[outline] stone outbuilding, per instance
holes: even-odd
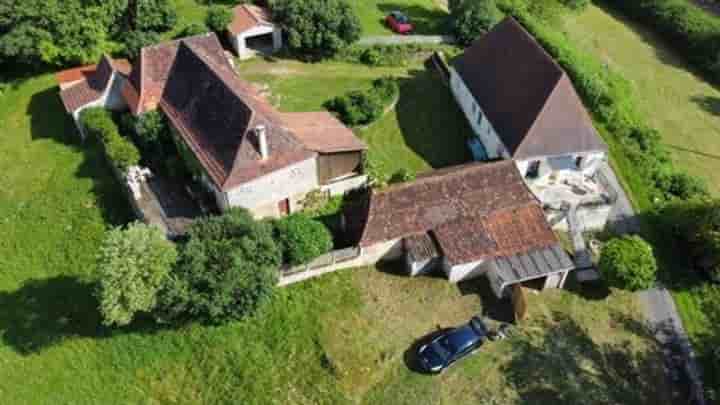
[[[277,25],[272,22],[271,12],[266,8],[250,4],[242,4],[237,6],[233,10],[233,19],[227,28],[228,37],[233,48],[240,59],[247,59],[252,57],[259,53],[268,54],[279,50],[283,45],[282,29]]]
[[[573,264],[548,223],[539,202],[527,187],[511,160],[491,163],[474,163],[437,170],[421,176],[415,181],[391,186],[384,190],[370,192],[364,201],[353,203],[345,214],[345,231],[354,236],[362,250],[362,254],[387,260],[403,259],[409,275],[413,276],[436,270],[442,271],[453,283],[485,275],[498,296],[505,295],[510,285],[541,279],[543,287],[554,288],[562,287]]]

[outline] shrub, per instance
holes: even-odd
[[[116,228],[108,232],[101,246],[98,261],[98,286],[96,291],[104,324],[121,326],[129,324],[137,312],[149,312],[155,307],[157,294],[167,277],[177,258],[175,246],[166,239],[162,231],[157,227],[137,222],[129,225],[125,228]]]
[[[156,32],[150,31],[142,31],[137,30],[128,32],[124,36],[124,53],[127,58],[132,59],[136,59],[140,54],[142,48],[153,45],[160,42],[160,36]]]
[[[221,5],[213,5],[208,9],[205,21],[206,26],[212,30],[218,32],[222,32],[226,30],[227,26],[231,23],[233,18],[233,14],[231,9],[225,6]]]
[[[318,57],[330,56],[359,39],[361,30],[359,19],[350,5],[345,0],[275,0],[271,2],[274,20],[282,25],[287,34],[289,48],[302,54],[309,54]]]
[[[652,247],[639,236],[625,236],[613,239],[605,245],[602,249],[598,266],[603,276],[610,285],[634,291],[652,287],[656,279],[657,265],[653,254]]]
[[[201,219],[192,224],[188,232],[189,240],[182,250],[177,268],[159,297],[159,308],[155,313],[157,319],[163,323],[188,319],[197,319],[212,323],[218,323],[241,318],[254,312],[272,293],[277,280],[277,269],[281,261],[281,251],[273,239],[273,229],[269,222],[254,220],[246,210],[234,208],[219,216]]]
[[[454,0],[449,3],[452,25],[454,33],[459,43],[467,45],[488,31],[501,20],[502,14],[498,8],[494,0]]]
[[[208,32],[208,27],[202,24],[196,23],[192,23],[187,25],[182,29],[180,31],[175,37],[176,39],[194,36],[206,33]]]
[[[169,0],[136,0],[136,4],[137,10],[135,14],[134,29],[138,31],[147,32],[164,32],[173,28],[177,21],[177,14],[174,7]]]
[[[164,145],[168,144],[172,142],[169,125],[165,116],[162,112],[156,110],[144,114],[137,118],[135,126],[135,133],[138,144],[148,155],[155,155],[166,156]]]
[[[391,184],[407,182],[415,180],[416,176],[414,172],[407,169],[403,168],[394,173],[390,178],[389,181]]]
[[[375,47],[371,47],[364,50],[360,57],[360,61],[365,64],[372,66],[378,66],[381,61],[381,55],[379,50]]]
[[[372,88],[365,90],[357,90],[351,91],[344,95],[335,98],[325,103],[325,107],[329,110],[335,112],[343,122],[351,126],[362,125],[366,125],[374,121],[381,116],[386,106],[396,98],[399,92],[399,88],[396,80],[391,78],[382,78],[374,80]]]
[[[284,260],[291,265],[298,265],[307,263],[321,255],[327,253],[333,247],[332,237],[330,233],[322,223],[303,214],[293,214],[275,222],[275,230],[277,239],[282,249]]]
[[[131,166],[137,165],[140,160],[140,154],[137,148],[128,139],[123,137],[119,134],[117,126],[114,122],[110,113],[106,110],[100,107],[95,107],[83,110],[80,115],[80,122],[86,133],[89,137],[96,140],[102,144],[106,155],[112,164],[124,173]]]
[[[582,11],[586,9],[589,5],[591,2],[591,0],[561,0],[564,5],[568,8],[574,11]]]
[[[676,198],[687,200],[708,195],[708,191],[707,186],[703,179],[693,176],[683,172],[659,172],[655,178],[656,186],[662,197],[666,200],[670,200]]]

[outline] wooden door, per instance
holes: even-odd
[[[278,206],[279,212],[281,216],[285,216],[289,215],[290,211],[290,204],[289,199],[286,198],[278,202]]]

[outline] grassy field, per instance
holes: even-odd
[[[360,65],[335,62],[307,64],[293,60],[279,59],[263,60],[259,59],[238,64],[241,76],[262,86],[270,99],[280,110],[289,112],[323,110],[323,102],[350,90],[368,87],[375,78],[389,75],[400,78],[400,97],[396,107],[380,119],[366,128],[356,130],[357,134],[369,144],[371,153],[386,173],[391,174],[402,168],[423,171],[430,168],[462,163],[471,160],[464,140],[472,132],[446,87],[420,64],[407,68],[373,68]]]
[[[415,33],[426,35],[438,34],[444,32],[447,15],[447,0],[348,0],[355,10],[361,22],[363,36],[386,35],[394,34],[385,24],[384,19],[391,11],[398,10],[404,12],[415,26]]]
[[[639,107],[646,115],[649,123],[659,129],[664,141],[678,166],[706,179],[715,195],[720,191],[720,90],[707,83],[689,69],[680,56],[674,54],[656,35],[634,23],[621,18],[595,6],[591,6],[586,12],[567,19],[565,27],[571,39],[584,48],[595,53],[604,62],[633,82],[639,101]]]

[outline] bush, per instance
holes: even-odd
[[[561,0],[564,5],[568,8],[574,11],[584,11],[588,7],[591,2],[591,0]]]
[[[134,30],[136,31],[131,31],[125,34],[124,39],[124,55],[131,60],[136,59],[140,54],[142,48],[153,45],[160,42],[160,36],[155,32]]]
[[[371,47],[364,50],[360,57],[360,61],[364,64],[372,66],[378,66],[381,61],[381,55],[379,50],[375,47]]]
[[[157,227],[137,222],[129,225],[124,229],[118,228],[109,231],[101,246],[98,261],[98,286],[96,291],[104,324],[121,326],[129,324],[137,312],[148,312],[155,308],[157,302],[156,295],[166,280],[177,257],[175,246],[166,239],[162,231]]]
[[[693,176],[683,172],[659,172],[655,178],[656,186],[662,198],[669,200],[677,198],[685,200],[706,196],[709,194],[706,184],[703,179]]]
[[[397,96],[399,92],[399,88],[396,80],[391,78],[381,78],[375,80],[371,88],[363,91],[359,90],[351,91],[344,95],[335,98],[325,103],[325,107],[329,110],[335,112],[343,122],[351,126],[362,125],[366,125],[374,121],[381,116],[384,110]]]
[[[342,49],[333,58],[337,60],[350,63],[360,63],[372,66],[379,66],[394,67],[407,66],[419,62],[424,62],[434,51],[441,51],[450,57],[453,57],[461,52],[461,48],[447,45],[429,44],[409,44],[387,45],[360,45],[356,44]]]
[[[454,33],[459,43],[466,45],[470,43],[488,31],[502,19],[502,14],[498,8],[494,0],[455,0],[449,2],[450,14]]]
[[[137,118],[135,126],[135,133],[138,144],[146,155],[150,156],[167,157],[168,155],[167,150],[173,147],[170,128],[167,120],[165,116],[162,112],[155,110],[141,115]]]
[[[389,179],[389,183],[393,184],[398,183],[402,183],[412,181],[416,179],[416,174],[412,171],[403,168],[394,173]]]
[[[359,39],[361,30],[359,19],[350,5],[343,0],[275,0],[271,2],[274,20],[283,26],[286,32],[289,48],[306,56],[325,57],[330,56]]]
[[[282,249],[285,262],[294,265],[298,265],[307,263],[331,250],[333,245],[331,234],[322,223],[303,214],[293,214],[275,222],[275,231],[277,239]]]
[[[598,266],[604,278],[613,286],[635,291],[652,287],[656,281],[657,266],[651,246],[639,236],[625,236],[613,239],[605,245],[602,249]]]
[[[212,323],[219,323],[241,318],[254,312],[272,293],[277,280],[278,267],[281,261],[281,251],[273,239],[273,229],[269,222],[254,220],[246,210],[234,208],[219,216],[201,219],[192,224],[188,232],[189,240],[182,250],[177,268],[159,297],[159,307],[155,314],[159,322],[172,322],[187,319],[197,319]]]
[[[175,37],[176,39],[194,36],[206,33],[208,32],[208,27],[202,24],[195,23],[191,23],[182,28],[179,33]]]
[[[84,109],[80,114],[80,122],[86,133],[91,139],[95,139],[102,144],[107,157],[114,166],[124,173],[131,166],[137,165],[140,160],[140,154],[137,148],[130,141],[119,134],[117,126],[114,122],[110,113],[106,110],[100,107]]]
[[[177,21],[177,14],[173,5],[169,0],[136,0],[137,11],[135,15],[134,30],[145,32],[164,32],[173,28]]]
[[[224,32],[233,19],[233,13],[231,9],[225,6],[221,5],[214,5],[210,6],[207,12],[205,23],[207,27],[216,32]]]

